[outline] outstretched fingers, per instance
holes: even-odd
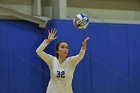
[[[53,33],[56,34],[57,32],[57,31],[54,27]]]
[[[58,31],[54,28],[50,29],[52,30],[48,30],[48,34],[54,34],[54,36],[57,32]]]
[[[57,30],[54,28],[52,28],[51,31],[51,33],[55,34]]]

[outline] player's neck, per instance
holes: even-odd
[[[64,62],[66,58],[62,57],[59,57],[58,59],[60,64],[64,63]]]

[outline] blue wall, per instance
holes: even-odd
[[[70,49],[69,56],[75,55],[80,52],[81,44],[85,37],[89,36],[91,38],[88,44],[86,54],[83,60],[77,65],[75,73],[74,72],[73,87],[74,93],[140,93],[140,88],[139,90],[140,82],[140,62],[139,64],[140,58],[140,25],[129,24],[120,24],[98,23],[90,23],[87,29],[83,30],[79,30],[74,27],[71,20],[53,20],[49,21],[45,29],[38,28],[38,25],[34,24],[24,21],[16,21],[0,20],[0,64],[1,62],[0,69],[0,93],[45,93],[50,76],[48,66],[36,55],[35,50],[45,38],[47,38],[48,29],[54,27],[58,30],[57,34],[58,38],[54,41],[47,47],[45,51],[55,56],[54,46],[55,48],[56,43],[60,41],[64,41],[68,42]]]

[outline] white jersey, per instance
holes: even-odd
[[[45,93],[73,93],[72,88],[72,84],[73,74],[76,66],[82,59],[85,53],[85,50],[80,50],[80,53],[78,55],[66,58],[66,59],[61,65],[59,62],[57,58],[53,56],[48,54],[43,51],[48,44],[49,44],[47,40],[44,40],[41,45],[40,45],[36,51],[39,56],[48,64],[50,71],[50,75],[51,77],[48,85],[47,92]]]
[[[78,63],[83,57],[85,53],[85,51],[83,50],[81,50],[80,54],[75,56],[69,57],[63,62],[65,63],[60,64],[57,58],[48,54],[46,54],[50,57],[50,61],[49,59],[47,63],[48,64],[50,71],[50,75],[51,77],[48,85],[47,92],[45,93],[73,93],[72,88],[72,83],[73,75],[75,68]]]

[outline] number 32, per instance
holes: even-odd
[[[64,78],[65,78],[65,71],[57,71],[57,77],[61,78],[59,77]]]

